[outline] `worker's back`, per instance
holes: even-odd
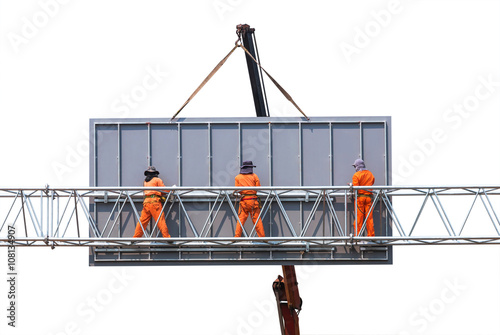
[[[353,186],[371,186],[375,183],[375,179],[373,175],[370,171],[365,169],[366,170],[358,171],[353,175]],[[371,194],[371,192],[363,190],[359,190],[357,194]]]
[[[252,187],[261,186],[260,181],[258,177],[255,173],[252,173],[248,174],[238,174],[235,178],[235,186],[237,187],[241,186],[248,187]],[[243,194],[256,194],[256,190],[241,190],[240,193]]]

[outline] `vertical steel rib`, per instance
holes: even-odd
[[[211,123],[208,123],[207,126],[208,127],[207,132],[207,146],[208,158],[207,156],[208,162],[208,186],[212,186],[212,138],[212,134]]]
[[[273,166],[272,162],[273,158],[272,145],[272,129],[273,129],[270,122],[269,121],[268,128],[268,147],[269,173],[269,185],[273,185],[274,184],[273,171]]]
[[[302,153],[303,147],[302,149],[303,133],[302,124],[300,121],[298,124],[298,133],[299,131],[298,138],[298,142],[299,140],[298,147],[298,159],[299,165],[298,163],[299,169],[299,185],[303,187],[303,151]]]
[[[43,232],[44,218],[44,211],[43,207],[44,203],[43,199],[43,190],[40,190],[40,236],[44,236]]]
[[[333,132],[332,123],[330,122],[328,123],[329,127],[329,172],[330,170],[329,177],[329,184],[330,186],[333,185]]]
[[[59,211],[60,207],[60,198],[58,195],[56,198],[56,220],[59,225],[59,215],[60,209]],[[54,228],[52,228],[52,233],[53,235],[51,236],[56,236],[54,230]],[[56,191],[55,193],[57,194]]]
[[[178,179],[178,183],[181,187],[182,185],[182,156],[181,152],[182,148],[181,141],[182,140],[181,135],[181,123],[178,123],[177,126],[177,160],[178,176],[177,174]]]
[[[51,196],[50,207],[51,205],[50,214],[51,212],[50,221],[50,230],[48,226],[47,230],[47,236],[52,236],[53,230],[53,225],[54,209],[54,205],[55,191],[51,191]]]
[[[77,231],[78,236],[80,239],[80,234],[79,221],[78,212],[77,208],[78,208],[77,204],[76,189],[74,192],[74,202],[75,208],[74,206],[75,212],[76,221]]]
[[[147,165],[150,166],[152,165],[152,133],[151,124],[149,123],[147,123],[148,135],[148,150]]]
[[[346,236],[348,232],[347,227],[347,205],[348,195],[347,197],[348,190],[344,190],[344,229]]]

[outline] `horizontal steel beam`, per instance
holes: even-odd
[[[61,246],[100,247],[104,248],[111,247],[127,247],[136,248],[149,247],[154,248],[158,247],[169,248],[202,248],[207,249],[215,247],[226,248],[242,247],[247,248],[252,248],[265,246],[276,247],[313,248],[317,247],[356,246],[389,246],[398,245],[403,246],[440,244],[438,245],[500,244],[500,237],[482,236],[468,236],[452,237],[442,236],[438,237],[424,236],[398,237],[393,236],[373,237],[316,237],[302,238],[298,237],[282,238],[173,238],[166,239],[162,238],[143,238],[139,239],[127,238],[32,238],[0,239],[0,247],[11,246],[47,246],[52,247]]]

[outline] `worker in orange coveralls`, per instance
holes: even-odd
[[[373,218],[373,209],[370,213],[370,209],[372,205],[372,192],[365,190],[358,190],[357,195],[357,231],[355,222],[354,226],[356,235],[360,234],[365,218],[366,222],[367,236],[375,236]],[[366,169],[364,161],[361,159],[356,159],[353,165],[356,171],[352,178],[352,186],[372,186],[375,181],[373,174],[368,170]]]
[[[256,190],[243,190],[239,192],[241,196],[238,215],[242,226],[250,215],[255,226],[257,227],[255,229],[259,237],[265,237],[265,234],[262,221],[259,217],[257,224],[256,222],[260,212],[260,208]],[[244,161],[240,169],[240,173],[235,178],[235,186],[237,187],[241,186],[252,187],[261,186],[260,181],[257,175],[253,173],[253,167],[257,167],[250,161]],[[242,228],[238,222],[236,228],[235,237],[241,237],[242,233]]]
[[[164,212],[162,214],[162,206],[161,197],[166,193],[154,190],[146,190],[144,193],[143,209],[141,215],[140,220],[137,224],[133,238],[142,237],[147,226],[151,218],[158,222],[158,227],[164,238],[171,238],[166,224]],[[146,177],[144,183],[144,187],[158,187],[165,186],[162,180],[158,177],[159,173],[154,166],[150,166],[144,173]],[[161,212],[160,220],[159,218]]]

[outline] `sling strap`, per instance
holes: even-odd
[[[235,45],[232,49],[217,65],[203,81],[182,106],[172,117],[170,120],[171,121],[175,118],[203,87],[215,74],[222,66],[232,54],[236,48],[241,47],[250,57],[264,72],[276,86],[280,91],[300,112],[307,120],[311,120],[307,116],[299,107],[292,98],[282,87],[260,64],[250,53],[242,44],[237,41]]]

